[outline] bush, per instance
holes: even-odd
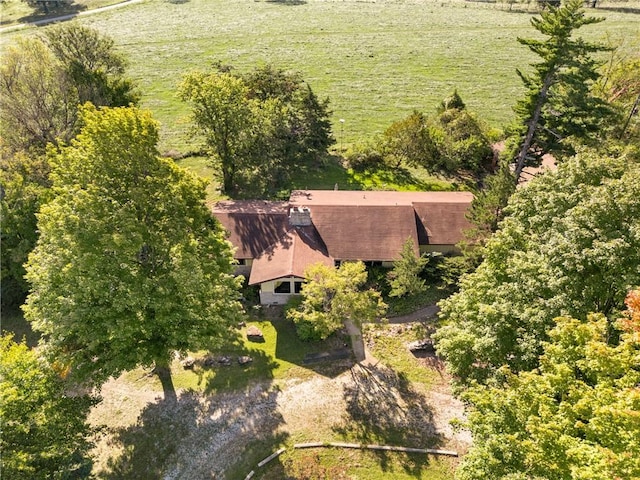
[[[347,166],[358,172],[363,172],[369,170],[377,170],[381,168],[385,165],[385,158],[376,144],[369,142],[365,143],[358,143],[347,152],[346,158]]]

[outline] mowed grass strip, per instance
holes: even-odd
[[[424,1],[410,2],[308,1],[299,3],[234,0],[194,0],[183,2],[150,0],[143,3],[80,19],[82,23],[92,26],[113,37],[130,60],[129,72],[140,85],[144,103],[162,124],[162,149],[191,150],[194,141],[189,137],[188,106],[175,97],[176,87],[185,72],[194,69],[208,69],[217,59],[245,71],[260,63],[271,63],[281,68],[299,71],[321,97],[330,97],[336,136],[345,145],[381,132],[392,122],[417,109],[430,114],[444,97],[457,89],[469,108],[491,126],[501,127],[513,118],[512,107],[523,91],[515,68],[526,69],[535,58],[517,42],[517,37],[533,37],[535,32],[530,25],[531,13],[517,13],[468,2],[458,3]],[[598,10],[594,14],[606,16],[607,22],[583,28],[583,34],[591,39],[605,39],[614,43],[625,40],[630,50],[640,45],[640,23],[636,14]],[[345,119],[340,129],[338,119]]]

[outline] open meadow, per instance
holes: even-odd
[[[79,21],[112,36],[130,60],[129,74],[138,82],[143,95],[143,103],[163,125],[162,150],[190,151],[192,142],[188,135],[188,107],[176,97],[176,86],[185,72],[194,69],[207,69],[217,60],[246,71],[259,63],[271,63],[280,68],[298,70],[321,97],[330,97],[334,131],[339,147],[383,131],[390,123],[407,115],[416,108],[430,115],[442,99],[456,88],[470,110],[492,127],[500,129],[513,117],[512,107],[523,91],[516,68],[526,69],[533,58],[528,49],[517,42],[517,37],[532,37],[535,33],[529,22],[534,12],[532,6],[522,5],[532,11],[509,11],[509,5],[450,1],[381,1],[375,2],[318,0],[296,1],[198,0],[147,0],[140,3],[92,16],[80,17]],[[640,48],[640,8],[612,9],[605,8],[587,12],[607,18],[605,22],[583,28],[580,34],[614,45],[623,43],[629,51]],[[34,33],[34,29],[2,35],[3,44],[15,35]],[[618,2],[610,5],[639,6],[634,3]]]

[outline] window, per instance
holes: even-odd
[[[301,293],[301,291],[303,283],[302,281],[295,281],[294,284],[294,293],[299,294]]]
[[[279,281],[275,282],[275,284],[274,293],[285,294],[291,293],[291,285],[290,281],[286,280],[288,281]]]
[[[246,265],[246,259],[237,259],[237,264],[238,266],[242,266]]]

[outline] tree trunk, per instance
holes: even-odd
[[[365,348],[361,330],[352,320],[345,320],[345,326],[350,338],[354,355],[357,363],[359,363],[365,359]]]
[[[170,363],[166,360],[162,360],[157,360],[156,362],[154,371],[158,377],[162,385],[164,396],[165,401],[172,403],[177,403],[177,396],[175,388],[172,379],[170,368]]]
[[[534,135],[540,119],[542,109],[547,100],[549,89],[553,83],[555,71],[548,72],[544,79],[533,114],[527,125],[527,134],[519,152],[516,158],[515,179],[517,185],[525,165],[527,154],[533,141]]]

